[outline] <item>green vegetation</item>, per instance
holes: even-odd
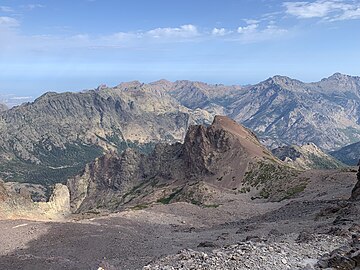
[[[53,145],[48,146],[52,150],[49,150],[42,144],[35,145],[34,150],[32,153],[35,156],[40,160],[42,165],[47,166],[56,167],[73,166],[81,161],[81,163],[87,163],[102,155],[103,154],[103,150],[100,146],[82,144],[81,142],[77,142],[73,144],[66,144],[64,148],[57,147]]]
[[[141,210],[145,209],[149,207],[147,204],[139,204],[137,205],[132,207],[131,209],[134,210]]]
[[[103,154],[102,149],[99,147],[91,145],[85,145],[80,143],[78,144],[68,144],[63,148],[52,146],[49,150],[39,144],[40,145],[35,146],[33,153],[42,162],[39,164],[35,164],[31,162],[22,160],[18,158],[0,163],[0,177],[7,181],[26,182],[38,184],[50,185],[56,183],[65,183],[67,179],[79,173],[85,166],[85,165]]]
[[[192,198],[190,201],[191,204],[206,208],[217,208],[221,205],[219,204],[204,204],[201,202]]]
[[[284,199],[287,199],[293,197],[295,195],[304,191],[307,185],[305,184],[307,183],[302,183],[298,185],[290,188],[286,191],[286,195],[282,198]]]
[[[35,145],[31,154],[40,160],[40,164],[36,164],[32,162],[23,160],[19,157],[12,160],[2,162],[0,165],[0,177],[6,181],[25,182],[38,184],[49,185],[56,183],[65,183],[67,179],[79,173],[84,168],[86,164],[91,162],[97,158],[103,155],[103,150],[100,146],[83,144],[79,141],[72,144],[67,144],[63,147],[58,147],[48,142],[42,142]],[[149,153],[154,149],[155,143],[151,143],[141,144],[137,142],[126,141],[126,142],[116,135],[105,138],[98,136],[98,138],[107,142],[110,142],[117,146],[118,151],[121,152],[128,148],[134,148],[144,153]]]
[[[259,194],[262,198],[267,199],[270,197],[270,193],[265,189],[267,188],[263,188],[260,192],[260,194]]]
[[[203,207],[208,208],[217,208],[221,205],[219,204],[212,204],[206,205],[208,204],[202,204]]]
[[[251,188],[249,187],[242,187],[239,192],[242,193],[246,193],[251,191]]]
[[[257,164],[258,168],[253,168],[253,170],[247,171],[245,174],[244,183],[249,185],[253,187],[256,187],[262,184],[266,184],[270,181],[277,181],[287,179],[285,178],[296,176],[298,172],[289,167],[282,166],[275,163],[260,162]]]
[[[167,204],[169,204],[173,198],[183,190],[183,188],[181,188],[177,190],[172,193],[167,197],[164,197],[157,200],[158,203]]]
[[[275,163],[258,162],[258,163],[252,165],[251,170],[245,173],[244,184],[248,187],[242,187],[239,193],[245,193],[250,191],[250,187],[254,187],[257,189],[261,189],[259,193],[260,198],[275,200],[277,201],[289,198],[303,191],[306,187],[307,181],[309,179],[296,179],[299,173],[299,171],[292,169],[292,168]]]
[[[313,163],[314,164],[314,168],[319,169],[327,169],[340,168],[345,166],[345,165],[335,159],[331,160],[322,158],[317,156],[314,154],[310,154],[309,158]]]

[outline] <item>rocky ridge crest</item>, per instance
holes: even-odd
[[[178,201],[186,201],[201,205],[211,203],[212,193],[216,195],[216,190],[220,189],[226,192],[245,192],[247,186],[249,190],[253,187],[266,189],[267,198],[273,196],[271,187],[281,183],[281,179],[291,176],[296,176],[296,171],[286,166],[278,160],[261,144],[253,133],[229,118],[221,116],[216,116],[212,124],[208,127],[197,125],[189,127],[183,144],[177,143],[172,145],[158,144],[150,155],[142,154],[135,150],[129,149],[125,151],[120,155],[112,154],[106,155],[89,164],[81,174],[69,179],[68,186],[70,190],[72,210],[74,212],[81,212],[96,208],[118,209],[126,205],[144,205],[155,202],[168,203]],[[289,187],[294,183],[288,181]]]

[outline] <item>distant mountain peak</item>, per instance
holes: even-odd
[[[333,79],[337,80],[342,79],[347,79],[351,78],[349,75],[343,74],[339,72],[337,72],[335,73],[326,79]]]
[[[303,88],[304,83],[298,80],[290,78],[290,77],[280,75],[276,75],[272,77],[271,77],[264,81],[258,84],[259,85],[268,87],[269,86],[277,85],[285,89],[296,91],[299,89]]]
[[[172,82],[168,80],[164,79],[161,79],[150,83],[150,85],[165,84],[172,84]]]
[[[294,79],[291,78],[286,76],[278,75],[276,75],[272,77],[267,80],[271,81],[275,83],[282,84],[287,84],[302,83],[301,81]]]
[[[123,82],[116,86],[116,88],[117,88],[125,89],[138,87],[144,84],[137,80],[133,80],[135,81]]]

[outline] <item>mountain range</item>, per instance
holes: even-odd
[[[146,84],[137,81],[122,83],[114,87],[101,86],[96,89],[75,93],[46,93],[34,101],[0,112],[0,133],[2,137],[0,144],[0,177],[7,181],[42,183],[64,182],[83,168],[88,163],[108,152],[121,152],[127,148],[136,148],[144,152],[151,153],[156,142],[174,143],[183,141],[188,127],[192,124],[210,124],[215,115],[226,115],[254,131],[261,142],[270,148],[286,145],[298,145],[313,143],[325,151],[333,151],[360,140],[360,78],[337,73],[318,82],[306,83],[283,76],[275,76],[255,85],[243,86],[227,86],[219,84],[212,85],[200,82],[184,81],[171,82],[164,80]]]
[[[318,82],[306,83],[283,76],[275,76],[257,84],[245,87],[235,86],[209,85],[204,83],[183,81],[173,83],[161,81],[150,84],[158,89],[164,89],[182,104],[192,109],[200,108],[218,114],[226,115],[252,129],[267,146],[271,148],[278,146],[295,144],[299,145],[310,142],[314,143],[322,149],[327,151],[337,149],[360,140],[360,114],[359,110],[360,100],[360,78],[336,73],[335,74]]]
[[[153,142],[163,142],[172,143],[183,140],[186,131],[189,125],[206,122],[211,123],[213,116],[204,110],[199,109],[195,110],[189,109],[181,105],[165,93],[155,93],[131,84],[123,84],[118,87],[77,93],[63,93],[59,94],[50,92],[43,95],[31,103],[26,103],[0,113],[0,133],[2,137],[0,144],[0,176],[5,180],[39,183],[64,182],[67,178],[80,170],[89,162],[109,151],[121,151],[128,147],[135,147],[140,148],[145,152],[152,148]]]

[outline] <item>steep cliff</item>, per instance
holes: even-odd
[[[7,189],[4,183],[0,180],[0,219],[24,219],[47,220],[59,220],[64,218],[70,214],[70,195],[67,186],[60,184],[56,184],[48,202],[33,202],[30,197],[31,196],[21,193],[16,193]]]
[[[211,201],[211,191],[224,190],[224,192],[248,192],[253,189],[259,197],[278,199],[286,195],[278,192],[280,185],[284,193],[294,184],[291,179],[298,175],[296,171],[286,166],[278,160],[261,144],[253,133],[229,118],[221,116],[216,116],[212,124],[207,127],[200,125],[190,126],[183,144],[177,143],[172,145],[158,144],[150,155],[141,154],[135,150],[127,150],[119,156],[115,154],[103,156],[87,166],[82,173],[68,180],[68,186],[70,190],[72,211],[77,212],[87,211],[93,209],[107,209],[114,210],[126,206],[142,205],[155,202],[168,203],[176,201],[186,201],[198,204],[204,204]]]

